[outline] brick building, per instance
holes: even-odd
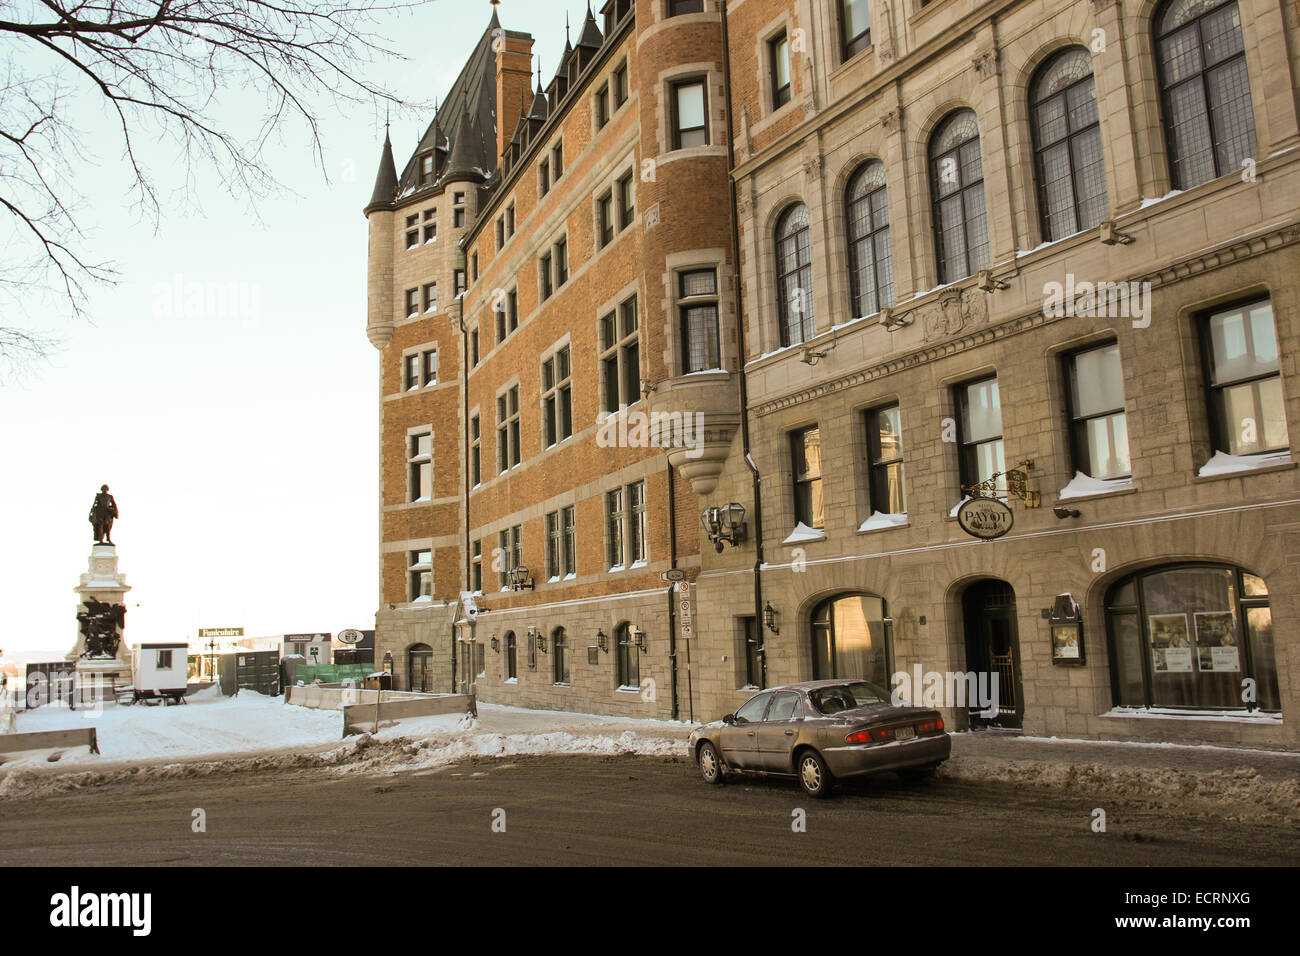
[[[962,1],[730,0],[625,0],[586,22],[555,80],[533,88],[527,35],[487,32],[439,115],[458,117],[445,158],[427,135],[433,182],[418,186],[419,150],[399,181],[387,151],[371,206],[370,336],[383,350],[383,578],[377,652],[392,651],[403,687],[428,649],[439,686],[471,676],[484,699],[548,707],[709,719],[733,710],[758,687],[821,676],[997,674],[999,692],[986,708],[943,703],[956,726],[989,722],[1047,734],[1296,747],[1300,680],[1296,560],[1300,494],[1288,433],[1300,429],[1296,374],[1300,172],[1295,5],[1273,0]],[[463,190],[467,213],[453,245],[406,247],[403,232]],[[405,294],[462,268],[469,291],[445,313],[404,319]],[[406,361],[432,344],[442,357],[442,382],[404,389]],[[659,571],[687,572],[689,630]],[[474,134],[476,102],[495,107],[494,153]],[[432,492],[421,497],[421,430],[432,431]],[[527,564],[533,589],[509,590],[513,564]],[[477,620],[457,598],[482,583]]]

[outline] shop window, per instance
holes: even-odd
[[[870,594],[860,593],[841,595],[824,601],[813,610],[811,617],[813,675],[815,679],[841,678],[866,680],[882,688],[889,688],[890,658],[885,625],[886,605],[882,598]]]
[[[1114,698],[1116,706],[1224,710],[1281,711],[1269,593],[1263,579],[1240,568],[1224,565],[1186,565],[1158,567],[1119,581],[1107,594],[1106,613]]]

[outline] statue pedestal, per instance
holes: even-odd
[[[76,642],[67,659],[77,661],[76,702],[112,699],[112,687],[131,684],[131,655],[123,636],[124,626],[118,626],[112,630],[116,639],[114,652],[110,654],[100,653],[90,656],[86,635],[79,622]],[[126,584],[126,576],[118,572],[118,556],[114,545],[108,544],[94,544],[90,554],[88,572],[80,575],[80,584],[75,589],[79,599],[78,614],[85,614],[94,603],[125,608],[125,598],[131,587]]]

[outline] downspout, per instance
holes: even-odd
[[[467,259],[463,243],[458,241],[456,259],[451,290],[455,299],[456,321],[460,334],[462,350],[461,375],[461,400],[465,413],[462,417],[463,465],[464,528],[466,563],[466,590],[470,590],[469,567],[472,557],[470,550],[468,463],[469,452],[468,445],[468,350],[464,319],[464,296],[456,295],[455,269],[467,270]],[[456,628],[453,620],[450,637],[451,677],[451,693],[457,693],[457,651]],[[468,272],[464,271],[466,283],[468,289]]]
[[[767,687],[767,657],[763,640],[763,598],[761,572],[764,559],[761,475],[751,455],[746,360],[746,344],[742,292],[739,226],[736,215],[738,192],[734,176],[730,174],[735,168],[734,136],[730,134],[733,118],[730,82],[731,70],[730,62],[727,1],[720,1],[723,53],[725,104],[728,126],[727,146],[729,170],[730,207],[729,211],[732,235],[734,297],[737,320],[739,401],[741,406],[741,428],[743,456],[752,478],[753,510],[752,531],[756,549],[756,556],[753,568],[753,587],[755,639],[759,641],[760,687]]]
[[[678,664],[677,657],[677,622],[676,617],[675,582],[669,582],[667,592],[669,639],[669,652],[671,683],[671,718],[676,721],[679,717]],[[675,493],[674,470],[671,463],[666,463],[666,475],[668,486],[669,554],[671,569],[677,569],[677,538],[675,508]]]

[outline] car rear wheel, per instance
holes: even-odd
[[[824,761],[816,751],[810,750],[804,750],[798,758],[798,777],[803,790],[809,795],[815,798],[824,798],[830,795],[833,784],[833,779]]]
[[[702,777],[707,784],[716,785],[723,783],[724,779],[724,773],[722,761],[713,743],[705,742],[700,748],[698,755],[698,761]]]

